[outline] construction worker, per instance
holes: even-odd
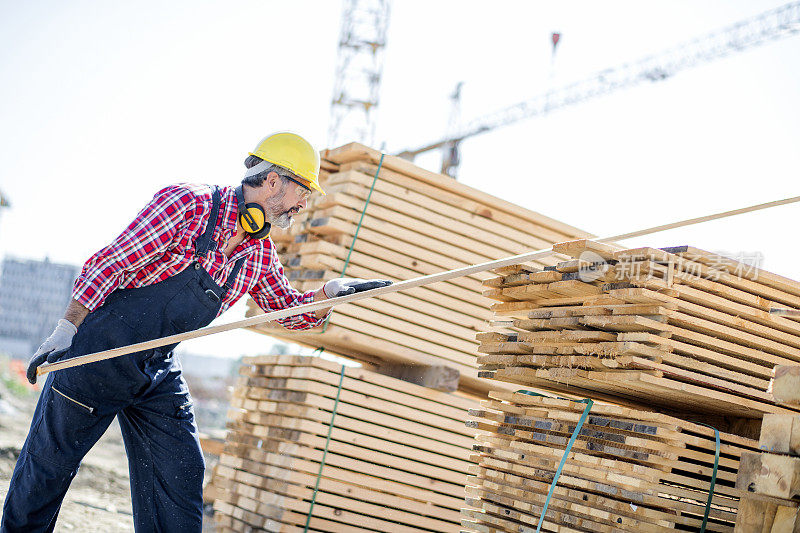
[[[341,278],[326,282],[319,290],[301,293],[290,286],[269,236],[270,226],[290,227],[293,215],[305,208],[312,190],[324,194],[318,181],[320,156],[304,138],[284,131],[264,138],[245,161],[246,171],[241,185],[234,188],[187,184],[172,185],[158,192],[120,236],[87,260],[73,288],[73,299],[54,331],[33,356],[28,367],[28,380],[35,382],[38,365],[131,344],[203,327],[247,293],[267,312],[388,285],[390,281]],[[83,458],[117,416],[128,455],[134,520],[136,531],[201,531],[203,461],[190,395],[173,351],[175,344],[50,373],[43,388],[28,435],[17,462],[3,509],[1,533],[52,531],[62,500]],[[280,322],[289,329],[305,329],[320,325],[330,309],[284,318]]]

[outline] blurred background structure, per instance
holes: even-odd
[[[40,344],[49,336],[58,320],[63,317],[64,310],[71,298],[72,287],[80,268],[73,265],[54,263],[46,259],[44,261],[17,259],[6,256],[3,260],[0,275],[0,350],[10,355],[21,358],[29,358]]]

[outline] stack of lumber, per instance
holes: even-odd
[[[289,231],[273,233],[287,277],[296,288],[305,291],[319,288],[323,282],[340,276],[405,280],[548,247],[556,242],[589,236],[578,229],[457,182],[446,176],[429,172],[401,158],[385,155],[371,197],[370,191],[382,154],[359,144],[350,144],[324,152],[321,182],[328,195],[314,195],[306,209],[295,217],[295,223]],[[476,332],[484,330],[490,317],[489,301],[483,298],[481,282],[491,275],[482,273],[337,307],[327,327],[305,332],[289,331],[276,324],[253,328],[257,331],[366,362],[386,362],[449,366],[460,371],[466,386],[484,387],[476,377]],[[251,300],[249,316],[261,312]],[[548,258],[538,266],[554,264],[555,260]],[[363,212],[363,222],[352,245]],[[353,249],[345,269],[351,244]]]
[[[220,531],[248,531],[261,528],[271,531],[302,532],[310,512],[309,532],[401,532],[458,531],[464,488],[475,431],[464,426],[468,410],[480,406],[478,401],[459,394],[439,392],[359,368],[343,367],[316,357],[264,356],[244,359],[239,382],[234,391],[225,446],[213,476],[215,520]]]
[[[735,533],[800,533],[800,500],[795,498],[800,498],[800,416],[768,414],[764,416],[759,447],[764,452],[743,454],[736,484],[737,488],[745,492],[740,505],[740,510],[735,529]]]
[[[707,503],[715,461],[716,444],[715,433],[709,427],[653,412],[595,403],[576,438],[548,504],[541,531],[565,533],[578,532],[635,532],[700,531]],[[575,401],[518,393],[492,392],[480,409],[471,410],[468,425],[479,430],[467,489],[469,509],[464,509],[463,529],[472,532],[535,532],[553,480],[566,447],[586,406]],[[740,491],[735,488],[736,474],[741,455],[756,450],[757,441],[721,432],[720,458],[706,532],[733,532]]]
[[[800,324],[796,319],[769,314],[770,307],[800,307],[800,283],[702,250],[686,246],[662,249],[643,248],[624,250],[591,241],[581,240],[554,245],[553,250],[574,258],[540,270],[526,265],[507,268],[485,283],[485,295],[499,302],[491,306],[498,319],[493,324],[505,330],[479,334],[481,376],[543,389],[616,402],[635,407],[654,406],[675,413],[705,413],[759,419],[763,413],[790,413],[800,411],[800,405],[777,405],[768,391],[774,365],[796,364],[800,359]]]

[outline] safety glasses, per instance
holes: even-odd
[[[302,200],[308,200],[312,192],[312,190],[300,182],[292,178],[287,176],[282,176],[286,179],[293,182],[298,185],[296,192],[298,197]]]

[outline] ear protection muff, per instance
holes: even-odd
[[[235,189],[239,217],[239,221],[243,229],[254,238],[260,239],[264,239],[269,236],[271,229],[271,224],[267,221],[265,211],[258,203],[245,203],[242,184]]]

